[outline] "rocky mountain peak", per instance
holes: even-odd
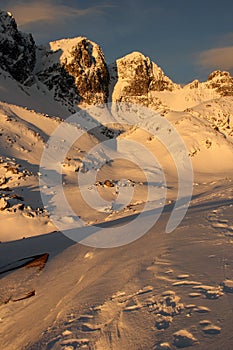
[[[1,34],[8,33],[8,34],[12,33],[17,30],[17,25],[15,20],[10,12],[7,12],[0,10],[0,32]]]
[[[42,47],[38,48],[38,63],[36,73],[40,81],[46,85],[50,90],[54,90],[55,99],[60,101],[64,104],[68,105],[71,113],[75,104],[94,104],[107,102],[108,96],[109,75],[108,70],[103,53],[100,47],[96,44],[84,37],[78,37],[76,38],[59,40],[50,43],[48,47]]]
[[[150,62],[149,58],[144,56],[142,53],[138,52],[133,52],[121,58],[116,61],[118,74],[118,77],[122,79],[132,79],[130,80],[137,79],[141,79],[148,76],[149,71],[150,67]]]
[[[132,52],[116,61],[116,67],[117,81],[113,91],[113,101],[128,101],[145,105],[150,105],[151,101],[151,96],[153,92],[158,91],[162,91],[167,90],[172,91],[178,86],[171,81],[164,73],[160,67],[159,67],[147,57],[139,52]]]
[[[230,73],[226,71],[216,70],[217,71],[213,71],[210,75],[209,74],[208,81],[213,80],[223,80],[223,79],[225,80],[231,78],[231,77]]]
[[[206,85],[210,88],[214,89],[222,96],[233,96],[233,78],[229,72],[225,71],[216,70],[210,74],[206,83]]]
[[[16,22],[12,15],[8,12],[0,11],[0,67],[5,70],[11,74],[13,78],[22,83],[26,83],[31,79],[33,70],[35,63],[35,43],[33,38],[31,34],[26,34],[22,33],[18,30]]]
[[[79,37],[77,38],[60,40],[49,44],[52,50],[60,50],[61,54],[60,61],[67,72],[74,78],[75,84],[82,102],[84,103],[91,104],[102,103],[107,102],[108,95],[109,75],[104,55],[100,47],[96,44],[84,37]]]
[[[141,52],[132,52],[118,59],[112,64],[107,66],[105,58],[100,46],[85,37],[79,37],[54,41],[45,46],[36,47],[32,34],[25,34],[19,31],[14,17],[8,12],[0,11],[0,68],[9,74],[19,83],[26,85],[33,85],[45,94],[49,92],[52,97],[72,113],[76,111],[78,106],[83,107],[87,105],[100,104],[110,101],[117,102],[117,101],[128,102],[144,105],[163,112],[168,107],[161,92],[180,92],[181,86],[174,83],[170,78],[166,76],[162,69]],[[217,70],[210,74],[207,81],[203,83],[195,80],[184,88],[192,90],[192,94],[197,95],[199,99],[205,96],[233,96],[233,79],[229,72]]]

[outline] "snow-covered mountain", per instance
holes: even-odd
[[[100,47],[86,38],[80,37],[69,39],[64,39],[49,43],[47,46],[36,46],[31,34],[26,34],[19,31],[16,23],[11,14],[1,11],[0,16],[0,32],[1,36],[0,47],[1,51],[0,68],[18,82],[23,90],[28,86],[38,89],[38,93],[50,93],[55,101],[58,101],[72,112],[79,105],[83,105],[104,103],[108,101],[129,101],[156,108],[161,102],[156,92],[168,92],[185,96],[188,95],[185,99],[188,103],[189,92],[195,101],[233,95],[233,79],[228,72],[217,71],[210,74],[207,82],[201,83],[196,80],[183,88],[179,85],[172,82],[156,64],[139,52],[133,52],[119,59],[114,63],[107,65],[104,55]]]
[[[206,82],[196,80],[184,86],[174,83],[157,64],[139,52],[133,52],[108,64],[100,47],[88,39],[83,37],[55,41],[43,46],[37,46],[31,34],[20,33],[11,14],[0,10],[0,259],[0,348],[7,350],[71,350],[78,349],[101,350],[173,350],[194,345],[199,350],[231,349],[233,345],[231,332],[233,299],[232,224],[233,195],[232,188],[233,160],[233,79],[228,72],[216,71],[210,74]],[[53,157],[49,158],[51,168],[62,169],[62,185],[67,200],[64,204],[58,197],[61,207],[60,219],[63,225],[73,224],[73,217],[66,212],[67,201],[76,214],[87,224],[77,232],[85,237],[85,230],[95,224],[97,234],[100,230],[119,228],[136,219],[147,204],[145,219],[134,229],[143,228],[154,215],[150,208],[164,206],[160,219],[144,236],[132,243],[117,248],[103,249],[76,244],[60,232],[40,196],[39,182],[48,176],[39,170],[43,153],[50,145],[47,141],[69,116],[76,111],[81,111],[75,131],[80,137],[75,141],[69,129],[60,135],[60,143],[51,146]],[[165,229],[179,194],[177,165],[168,150],[171,146],[176,152],[176,131],[185,143],[194,170],[193,195],[188,214],[172,234],[165,234]],[[113,109],[121,103],[134,104],[135,116],[140,118],[140,128],[131,118],[128,127],[123,126],[120,112]],[[98,121],[82,111],[85,107],[107,103],[109,111],[116,117],[113,124],[104,127],[103,107],[95,110]],[[108,147],[96,151],[100,143],[111,140],[114,136],[118,150],[117,157],[114,148],[107,154]],[[57,191],[50,184],[42,182],[43,188],[55,202]],[[152,116],[156,113],[163,118],[154,122],[137,106],[148,107]],[[94,169],[97,174],[94,183],[88,183],[88,177]],[[59,157],[70,141],[70,147],[62,162]],[[159,141],[159,135],[163,135],[167,148]],[[83,183],[78,183],[77,174],[83,175]],[[152,155],[159,161],[156,167],[152,160]],[[167,181],[161,180],[160,167]],[[93,132],[85,132],[90,124]],[[144,149],[149,150],[150,156],[144,153]],[[149,180],[143,172],[146,168]],[[163,192],[167,195],[163,204]],[[126,237],[133,233],[126,231]]]

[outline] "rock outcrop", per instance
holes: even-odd
[[[36,48],[34,40],[31,34],[26,34],[19,31],[15,20],[9,12],[0,11],[0,67],[4,70],[10,73],[13,78],[19,82],[25,84],[29,84],[32,79],[32,74],[35,64],[35,52]]]
[[[217,70],[211,73],[208,78],[207,81],[203,82],[196,80],[193,81],[187,85],[185,86],[191,89],[197,89],[201,90],[206,89],[212,90],[218,95],[223,96],[221,97],[228,96],[233,96],[233,78],[229,72]]]
[[[55,99],[59,100],[68,105],[73,105],[77,104],[88,105],[103,103],[107,102],[108,97],[109,75],[104,56],[100,47],[96,44],[82,37],[71,39],[64,39],[50,43],[50,50],[42,47],[38,49],[38,56],[41,63],[36,73],[39,80],[47,86],[49,90],[54,90]]]
[[[217,71],[212,72],[209,76],[207,81],[206,84],[209,88],[214,89],[222,96],[233,96],[233,78],[230,74],[229,72],[217,70]]]
[[[116,63],[117,80],[113,92],[113,101],[131,102],[145,105],[147,106],[153,103],[153,92],[158,91],[166,91],[164,90],[172,91],[176,88],[178,88],[178,85],[174,84],[155,63],[150,61],[150,59],[139,52],[134,52],[123,57],[117,60]]]
[[[33,85],[35,91],[39,90],[45,95],[49,94],[55,100],[64,106],[71,113],[77,111],[77,107],[84,107],[89,105],[102,104],[109,101],[118,102],[128,102],[150,107],[164,115],[169,110],[164,101],[162,92],[176,93],[182,90],[181,86],[174,83],[165,74],[161,68],[140,52],[133,52],[119,59],[108,67],[102,49],[95,43],[84,37],[79,37],[71,39],[64,39],[52,42],[46,46],[36,47],[32,34],[25,34],[19,31],[15,20],[10,13],[0,11],[0,68],[12,77],[23,90],[25,85],[29,86],[28,94],[30,95],[30,86]],[[233,79],[230,73],[218,70],[210,74],[207,82],[200,82],[196,80],[184,87],[192,99],[198,98],[201,102],[203,96],[207,99],[223,96],[233,96]],[[227,121],[227,125],[232,123]]]

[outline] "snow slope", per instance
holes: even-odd
[[[165,235],[163,230],[169,214],[169,209],[163,215],[159,224],[141,239],[127,246],[113,249],[93,249],[75,244],[51,261],[46,269],[35,276],[30,284],[26,283],[27,274],[34,272],[30,269],[26,269],[24,277],[18,271],[3,278],[2,282],[6,286],[10,285],[14,292],[12,300],[1,307],[1,346],[7,349],[62,349],[66,347],[96,349],[152,349],[159,343],[168,342],[173,350],[177,347],[173,345],[174,333],[185,328],[198,340],[195,349],[209,349],[230,348],[232,343],[231,333],[232,315],[232,295],[220,283],[232,277],[231,239],[231,212],[228,204],[233,202],[230,182],[219,181],[214,184],[201,185],[202,194],[195,197],[186,218],[177,230],[171,234]],[[36,296],[20,301],[12,301],[32,290],[36,291]],[[39,239],[27,245],[31,256]],[[21,281],[21,294],[15,293],[19,277]],[[40,246],[43,252],[51,249],[45,242]],[[204,328],[209,325],[213,332],[207,337]],[[3,251],[8,251],[10,247],[7,243],[0,246]]]
[[[146,235],[129,245],[108,249],[95,249],[76,244],[56,231],[41,203],[38,191],[38,166],[45,142],[61,121],[17,106],[1,103],[1,179],[7,179],[1,186],[1,196],[10,206],[1,211],[1,238],[0,253],[1,269],[0,296],[1,346],[6,349],[73,349],[77,348],[96,349],[160,349],[160,344],[169,343],[172,350],[180,341],[176,331],[182,331],[187,343],[194,344],[196,349],[231,348],[232,298],[231,290],[232,270],[231,248],[232,238],[232,185],[231,178],[233,162],[231,134],[223,122],[217,130],[210,119],[209,108],[204,101],[190,111],[167,111],[165,116],[182,136],[189,150],[195,173],[193,200],[182,224],[172,234],[165,234],[164,230],[172,209],[172,204],[177,194],[177,176],[175,167],[165,149],[156,138],[138,128],[129,129],[119,135],[118,139],[136,142],[146,146],[159,160],[164,168],[167,182],[167,202],[160,220]],[[122,178],[128,179],[123,185],[135,189],[131,204],[121,210],[99,208],[98,212],[87,205],[81,195],[81,189],[77,187],[76,170],[89,150],[99,142],[93,135],[86,135],[72,147],[63,166],[65,177],[65,193],[74,210],[88,223],[99,222],[105,225],[120,225],[123,217],[125,223],[141,210],[146,201],[148,185],[142,172],[134,163],[135,157],[132,151],[131,161],[117,160],[103,166],[99,171],[97,187],[102,197],[111,203],[116,199],[116,188],[121,185]],[[212,108],[218,110],[223,106],[223,113],[230,112],[231,98],[222,98],[211,102]],[[45,267],[41,256],[51,256]],[[113,183],[113,187],[105,186],[106,179]],[[145,165],[153,168],[144,158]],[[18,229],[12,231],[12,224]],[[90,194],[92,190],[83,188]],[[35,205],[41,208],[37,212]]]

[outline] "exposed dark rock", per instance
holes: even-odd
[[[135,103],[146,106],[154,104],[153,92],[167,90],[171,91],[178,86],[172,82],[156,64],[150,61],[150,59],[139,52],[134,52],[116,61],[117,73],[117,81],[113,91],[113,101],[118,101]]]
[[[114,183],[110,180],[105,180],[104,183],[105,186],[108,187],[114,187]]]
[[[217,70],[211,73],[208,78],[207,85],[209,87],[216,90],[221,96],[233,96],[233,78],[230,74],[229,72]]]
[[[41,67],[36,73],[40,81],[46,85],[48,89],[53,91],[55,99],[62,102],[64,105],[68,106],[71,112],[74,112],[73,107],[80,103],[88,105],[99,104],[106,103],[108,98],[109,74],[103,53],[98,45],[82,37],[71,39],[66,39],[54,42],[50,44],[51,50],[42,47],[38,49],[38,59],[42,62]]]
[[[81,99],[78,91],[75,85],[75,81],[74,77],[70,75],[57,59],[57,54],[52,51],[48,51],[44,48],[37,48],[38,55],[42,63],[42,69],[37,72],[36,73],[38,80],[47,86],[48,90],[52,91],[55,100],[61,102],[65,106],[66,106],[71,113],[75,112],[74,106],[79,103]]]
[[[157,329],[160,330],[167,329],[170,325],[172,323],[173,319],[171,316],[166,316],[159,314],[158,313],[155,317],[155,324]]]
[[[174,340],[174,345],[179,348],[183,348],[194,345],[197,341],[197,340],[191,333],[186,330],[181,330],[173,334]]]
[[[211,325],[213,324],[209,325],[208,325],[203,328],[203,332],[207,334],[212,334],[212,335],[216,334],[220,334],[221,332],[221,327],[219,327],[215,325]]]
[[[107,66],[104,55],[100,47],[86,38],[80,37],[55,41],[44,47],[36,47],[32,34],[25,34],[19,31],[15,20],[10,13],[0,11],[0,67],[11,75],[15,80],[24,85],[36,84],[37,88],[44,91],[49,90],[54,99],[63,105],[72,113],[77,111],[77,106],[85,106],[105,103],[109,101],[118,102],[128,102],[150,107],[159,111],[163,115],[169,109],[161,101],[157,92],[166,91],[171,91],[182,88],[171,81],[157,65],[140,52],[134,52],[119,59],[114,63]],[[233,96],[233,77],[227,72],[218,70],[210,74],[205,84],[195,80],[187,86],[191,89],[198,89],[202,86],[212,89],[222,96]]]
[[[233,280],[227,280],[223,281],[221,285],[223,286],[223,291],[227,293],[233,293]]]
[[[71,52],[72,56],[73,56],[69,63],[68,61],[64,66],[71,76],[72,75],[75,79],[75,84],[78,90],[80,95],[83,102],[90,104],[106,103],[108,96],[109,75],[108,70],[103,53],[99,46],[93,43],[86,38],[82,38],[73,49]]]
[[[32,72],[34,68],[35,64],[35,43],[33,38],[31,34],[26,34],[19,31],[16,24],[15,20],[10,13],[0,11],[0,67],[10,73],[14,79],[21,83],[28,84],[32,81]]]

